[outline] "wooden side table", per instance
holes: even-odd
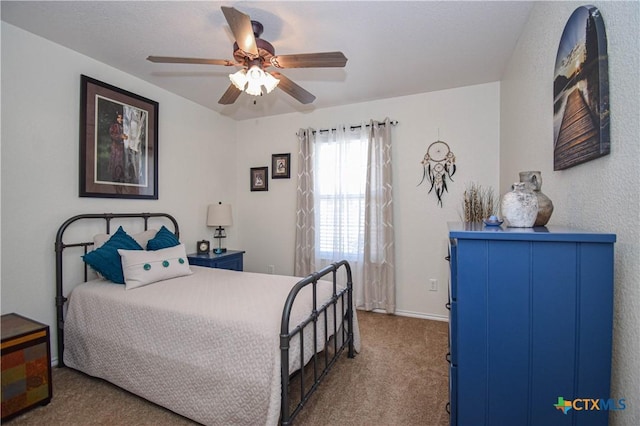
[[[14,313],[1,316],[1,373],[2,391],[1,400],[2,420],[16,416],[38,405],[45,405],[49,403],[52,397],[52,385],[49,326],[32,320]]]
[[[218,254],[211,252],[204,254],[199,254],[193,253],[187,255],[189,264],[193,265],[213,268],[243,271],[243,257],[244,251],[229,250],[223,253]]]

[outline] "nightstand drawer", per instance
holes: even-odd
[[[195,253],[187,255],[189,264],[193,265],[213,268],[224,269],[239,271],[243,271],[243,257],[244,251],[235,251],[229,250],[220,254],[211,253],[203,254],[195,254]]]
[[[45,405],[50,402],[52,395],[51,366],[50,355],[49,330],[48,326],[13,313],[2,315],[1,367],[2,393],[1,397],[2,421],[13,417],[37,405]]]

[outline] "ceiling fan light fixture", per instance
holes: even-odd
[[[249,80],[257,81],[259,82],[263,80],[265,75],[265,72],[257,65],[252,65],[248,71],[247,72],[247,76]]]
[[[263,85],[267,94],[272,92],[277,86],[280,81],[264,70],[258,65],[252,65],[249,70],[243,69],[233,74],[229,75],[232,82],[236,88],[252,96],[261,96],[263,93]]]
[[[271,93],[277,86],[279,84],[279,80],[274,77],[269,73],[265,71],[265,76],[263,80],[263,84],[267,92],[267,93]]]
[[[242,69],[233,74],[229,74],[229,77],[232,83],[235,87],[241,91],[245,90],[245,88],[248,82],[247,73],[245,69]]]
[[[254,96],[261,96],[262,94],[262,85],[260,81],[256,80],[252,80],[250,79],[247,87],[245,91],[248,94]]]

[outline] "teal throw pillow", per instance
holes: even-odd
[[[176,246],[180,244],[180,242],[173,232],[169,231],[165,226],[162,226],[156,234],[154,238],[150,239],[147,244],[147,250],[155,251]]]
[[[130,236],[120,226],[117,231],[99,248],[88,253],[81,258],[97,272],[107,279],[115,283],[121,284],[125,283],[121,262],[121,258],[117,249],[136,250],[143,250],[143,248]]]

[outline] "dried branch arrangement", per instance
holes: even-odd
[[[475,183],[467,184],[463,197],[463,221],[468,222],[481,222],[491,216],[496,214],[497,208],[499,205],[499,198],[495,195],[492,187],[484,187]]]

